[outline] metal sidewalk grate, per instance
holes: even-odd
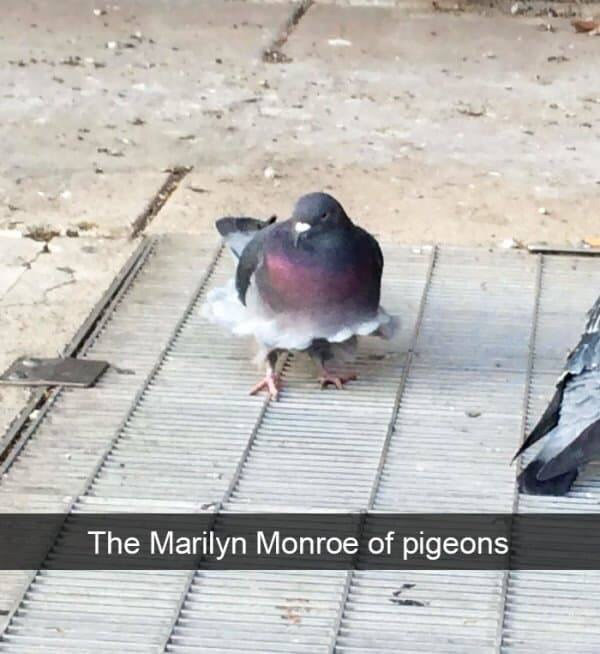
[[[577,340],[584,315],[600,288],[600,271],[595,260],[457,248],[417,249],[387,244],[384,295],[386,307],[404,318],[400,343],[368,342],[360,348],[359,379],[343,392],[319,391],[310,368],[300,357],[290,357],[283,370],[285,385],[278,404],[246,395],[256,376],[247,343],[226,337],[196,312],[207,290],[231,275],[231,263],[199,239],[162,237],[87,353],[110,361],[127,375],[111,369],[94,390],[63,391],[0,481],[3,510],[106,512],[200,511],[221,505],[227,510],[375,509],[401,511],[510,511],[515,500],[514,469],[507,465],[522,435],[523,407],[527,404],[529,425],[539,414],[563,362],[565,349]],[[29,576],[0,573],[0,586],[10,589],[15,605],[0,641],[0,652],[274,652],[457,652],[564,652],[576,641],[581,652],[600,651],[600,634],[580,624],[599,616],[595,575],[553,573],[311,572],[116,572],[63,572],[55,566],[70,550],[67,524],[42,570]],[[552,502],[518,498],[520,510],[598,510],[600,470],[578,481],[571,498]],[[410,582],[413,607],[390,603],[394,590]],[[554,615],[550,598],[558,598]]]

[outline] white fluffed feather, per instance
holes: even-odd
[[[376,316],[367,320],[360,319],[350,325],[321,325],[315,318],[307,316],[275,314],[265,307],[252,285],[248,290],[245,306],[240,302],[233,279],[227,285],[211,291],[201,309],[201,314],[212,323],[219,324],[236,336],[254,336],[259,344],[269,349],[304,350],[308,348],[314,339],[323,338],[332,343],[342,343],[356,336],[373,335],[388,339],[393,336],[399,325],[398,319],[389,315],[381,306]]]

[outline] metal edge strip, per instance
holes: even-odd
[[[600,256],[600,248],[594,247],[578,247],[558,246],[554,246],[543,244],[532,244],[527,247],[528,251],[533,254],[541,254],[571,256],[580,256],[589,257]]]

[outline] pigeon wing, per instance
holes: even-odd
[[[570,382],[585,371],[594,369],[600,360],[600,333],[593,328],[598,328],[600,309],[600,297],[588,314],[588,321],[586,325],[586,330],[575,349],[570,353],[565,367],[565,371],[557,383],[555,393],[544,413],[530,434],[513,457],[513,461],[522,453],[536,442],[545,436],[559,424],[565,389]]]
[[[262,263],[263,259],[264,246],[265,238],[268,233],[269,229],[262,229],[256,233],[243,250],[239,259],[235,277],[235,284],[239,299],[243,305],[246,305],[246,297],[253,275]]]
[[[360,238],[364,240],[367,249],[370,251],[374,268],[376,271],[376,279],[379,280],[372,291],[378,295],[373,303],[379,305],[380,297],[380,281],[382,276],[384,264],[384,257],[380,246],[377,240],[368,232],[360,227],[355,225],[354,227]]]

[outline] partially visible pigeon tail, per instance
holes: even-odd
[[[518,476],[518,483],[520,492],[528,494],[551,496],[564,496],[570,489],[577,477],[577,469],[569,471],[565,473],[544,481],[539,480],[537,476],[542,467],[545,465],[543,461],[537,460],[533,460],[529,464]]]
[[[277,216],[273,216],[266,221],[248,217],[224,217],[217,220],[215,226],[234,256],[236,260],[239,259],[245,247],[254,237],[256,233],[275,222]]]
[[[388,319],[387,321],[383,320],[377,330],[372,335],[388,340],[392,339],[399,330],[401,326],[401,320],[396,316],[385,314]],[[380,314],[385,313],[380,308]]]

